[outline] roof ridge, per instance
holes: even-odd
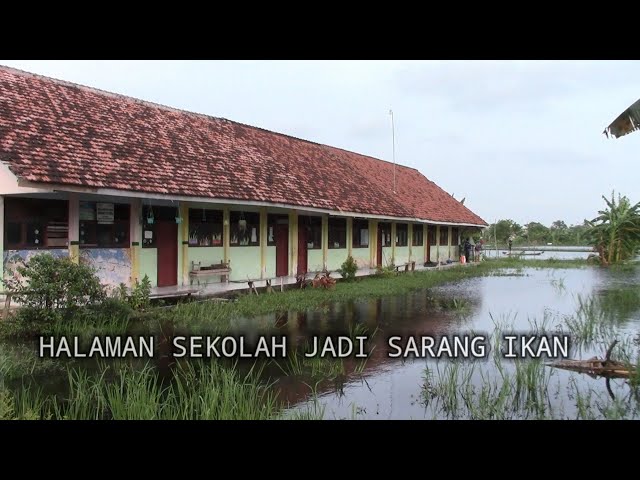
[[[155,108],[162,110],[166,110],[208,120],[216,120],[230,123],[284,137],[322,147],[339,150],[371,159],[379,162],[392,163],[399,167],[414,170],[420,172],[417,168],[382,159],[358,152],[335,146],[321,143],[287,134],[229,119],[183,109],[124,94],[106,90],[91,86],[36,73],[4,65],[0,65],[0,70],[6,70],[22,76],[31,77],[52,82],[63,86],[78,88],[101,95],[125,100]]]

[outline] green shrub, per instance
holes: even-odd
[[[25,320],[40,322],[45,321],[55,321],[65,317],[71,316],[81,307],[99,303],[106,298],[106,294],[92,266],[74,263],[70,258],[58,258],[45,253],[33,256],[25,265],[16,268],[17,272],[22,276],[23,280],[12,278],[3,280],[6,289],[14,294],[14,300],[25,308],[20,308],[19,317]]]
[[[342,277],[346,280],[352,280],[355,278],[358,268],[357,264],[350,254],[347,259],[342,263],[341,267],[338,271]]]
[[[119,301],[127,303],[132,308],[137,311],[144,310],[150,306],[151,283],[146,273],[140,282],[137,280],[130,293],[129,293],[125,284],[121,283],[118,288],[114,293],[114,298]]]

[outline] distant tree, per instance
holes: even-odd
[[[565,231],[569,228],[563,220],[557,220],[552,223],[552,224],[550,228],[552,230]]]
[[[502,219],[488,227],[485,231],[483,237],[489,241],[493,241],[497,238],[498,243],[507,243],[509,236],[520,237],[523,233],[523,227],[511,219]]]
[[[529,244],[536,245],[545,244],[549,242],[551,237],[550,233],[550,229],[544,225],[538,222],[531,222],[525,225],[525,236]]]

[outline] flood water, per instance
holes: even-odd
[[[310,411],[314,418],[335,419],[530,418],[640,418],[638,393],[625,378],[610,380],[555,368],[536,362],[537,368],[527,369],[527,363],[502,358],[493,337],[512,332],[527,334],[562,332],[571,334],[570,357],[575,359],[602,358],[613,339],[619,340],[620,354],[637,364],[640,328],[640,295],[626,299],[615,292],[640,289],[640,269],[530,268],[497,271],[489,276],[473,278],[438,287],[385,298],[329,303],[316,310],[283,312],[254,318],[238,318],[232,324],[233,331],[252,338],[264,332],[265,326],[285,334],[300,346],[312,336],[343,332],[372,335],[368,359],[325,360],[316,373],[290,371],[267,359],[263,373],[285,407],[284,417],[305,418]],[[489,352],[481,359],[417,358],[392,358],[388,340],[391,335],[408,338],[484,335],[488,337]],[[65,388],[67,374],[53,371],[34,380],[51,393]],[[156,364],[160,375],[171,374],[171,364]],[[599,308],[586,308],[592,298],[604,299]],[[588,318],[597,319],[594,325],[607,326],[588,329]],[[330,362],[341,362],[334,370]],[[34,346],[22,345],[27,350]]]
[[[345,324],[363,324],[371,329],[378,328],[376,345],[363,371],[334,383],[326,382],[311,392],[312,379],[285,380],[277,385],[284,398],[293,403],[288,413],[322,410],[325,419],[365,418],[374,419],[484,418],[483,413],[471,413],[463,403],[463,392],[472,393],[490,414],[492,402],[503,401],[497,390],[514,379],[503,380],[492,354],[483,360],[464,360],[456,362],[448,359],[417,358],[399,359],[389,358],[388,335],[423,335],[436,337],[484,332],[490,334],[499,326],[504,330],[535,334],[536,325],[552,331],[562,328],[567,317],[574,316],[582,300],[639,284],[640,276],[637,271],[617,272],[600,268],[577,269],[528,269],[504,271],[495,276],[475,278],[430,290],[413,292],[404,296],[336,304],[330,310],[289,315],[281,328],[300,337],[321,331],[345,330]],[[539,370],[544,398],[535,400],[542,404],[542,411],[524,408],[496,413],[499,418],[553,418],[600,417],[602,409],[625,408],[621,418],[637,418],[637,402],[620,408],[635,393],[626,380],[612,380],[608,383],[602,378],[593,378],[585,374],[541,366]],[[612,337],[627,345],[627,352],[637,359],[637,337],[640,332],[640,311],[635,307],[605,320],[613,323],[613,334],[571,344],[571,358],[603,357]],[[445,383],[456,370],[456,405],[451,405],[451,394],[445,409],[431,393],[434,384]],[[465,309],[441,309],[433,299],[463,299]],[[514,360],[501,359],[500,364],[504,371],[514,374]],[[239,322],[238,327],[244,330],[248,325]],[[470,379],[465,385],[464,377],[468,374]],[[458,371],[451,366],[458,363]]]

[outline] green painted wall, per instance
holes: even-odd
[[[230,265],[231,269],[230,280],[260,279],[261,275],[261,257],[260,252],[261,248],[258,246],[248,246],[244,247],[229,247],[229,253]]]
[[[276,246],[267,246],[266,251],[266,261],[265,259],[266,277],[271,278],[276,276]]]
[[[191,262],[202,262],[202,266],[216,263],[224,262],[224,247],[190,247],[188,250],[188,269],[191,270]]]
[[[352,248],[352,255],[357,264],[359,268],[369,268],[370,262],[370,251],[369,247],[364,248]]]
[[[395,264],[397,265],[401,264],[406,263],[409,261],[409,248],[408,246],[404,247],[400,247],[396,246],[395,249]]]
[[[327,270],[335,270],[340,268],[343,262],[347,259],[348,255],[348,248],[342,249],[328,249],[327,258]]]
[[[318,271],[323,271],[323,253],[322,249],[314,249],[312,250],[308,250],[307,255],[308,255],[307,264],[307,270],[311,272]]]
[[[412,244],[411,249],[411,256],[410,261],[415,261],[417,265],[420,264],[424,263],[425,249],[424,245],[420,246],[413,246]]]
[[[392,261],[393,251],[393,247],[389,246],[390,247],[382,247],[382,266],[386,266],[390,265]],[[397,260],[393,260],[394,264],[398,264]]]
[[[146,274],[151,282],[151,286],[153,287],[157,286],[157,249],[153,248],[140,248],[140,278],[142,279]]]

